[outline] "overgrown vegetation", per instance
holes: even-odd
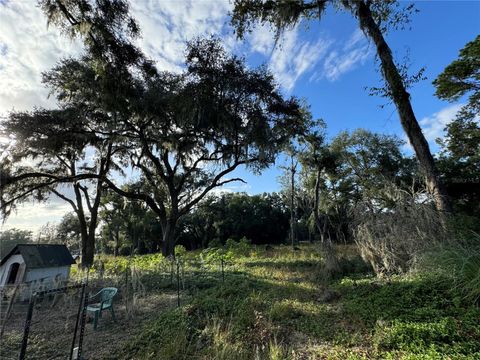
[[[2,160],[0,164],[0,212],[5,218],[23,202],[48,200],[53,195],[70,204],[74,213],[67,214],[59,225],[45,225],[37,238],[43,242],[61,242],[82,253],[82,270],[71,271],[78,281],[89,274],[92,286],[118,286],[127,320],[133,314],[137,301],[150,295],[177,295],[178,309],[169,301],[164,312],[152,313],[122,351],[112,354],[112,358],[215,359],[480,359],[480,250],[479,243],[480,155],[478,62],[480,36],[466,45],[458,58],[434,82],[439,98],[455,101],[468,94],[469,100],[448,127],[436,162],[412,108],[408,87],[422,78],[422,71],[409,77],[404,66],[397,64],[385,39],[389,29],[407,26],[415,6],[391,1],[282,1],[234,0],[231,22],[241,39],[258,24],[273,26],[278,41],[280,33],[302,21],[318,19],[329,5],[351,14],[374,46],[385,86],[372,91],[392,100],[416,158],[402,152],[402,139],[361,129],[342,132],[328,139],[324,120],[314,120],[307,104],[294,96],[286,98],[267,66],[251,67],[244,58],[229,53],[219,39],[193,39],[186,44],[185,61],[181,73],[161,70],[136,46],[140,28],[130,14],[127,0],[77,1],[40,0],[40,6],[51,24],[64,33],[81,40],[83,50],[79,56],[61,60],[42,77],[60,107],[12,113],[0,125]],[[213,194],[215,189],[242,179],[234,176],[241,167],[258,173],[275,163],[282,151],[290,161],[280,194]],[[11,229],[1,235],[0,253],[17,243],[32,241],[32,232]]]
[[[208,270],[211,276],[206,283],[202,276],[188,278],[191,286],[197,285],[197,291],[179,308],[163,312],[146,324],[140,334],[130,341],[122,353],[115,354],[112,358],[141,359],[332,359],[477,359],[480,351],[480,327],[478,323],[480,311],[468,297],[463,296],[457,287],[452,288],[449,277],[444,274],[419,271],[403,275],[379,279],[370,273],[353,246],[342,247],[339,251],[342,255],[342,276],[327,283],[322,278],[322,263],[319,248],[314,245],[301,245],[300,250],[295,251],[286,246],[269,249],[250,247],[248,253],[237,252],[233,249],[228,250],[234,255],[226,268],[225,282],[222,282],[217,265]],[[206,252],[186,255],[192,260],[204,256]]]

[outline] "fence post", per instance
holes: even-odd
[[[28,337],[32,318],[34,305],[35,303],[36,297],[36,293],[34,293],[31,297],[29,302],[29,306],[25,323],[24,327],[24,331],[22,341],[20,353],[19,358],[20,360],[24,360],[25,358],[27,345],[28,343]]]
[[[176,263],[177,273],[177,306],[180,307],[180,279],[179,266],[179,262],[177,259]]]
[[[69,359],[72,360],[73,356],[73,352],[74,350],[77,333],[78,330],[79,320],[82,310],[82,305],[84,304],[85,290],[85,283],[83,283],[82,286],[80,299],[77,314],[73,338],[70,351]]]
[[[130,314],[129,312],[130,308],[129,307],[129,292],[128,277],[128,273],[130,270],[130,268],[128,264],[125,269],[125,308],[127,317],[128,319]]]
[[[224,266],[224,259],[222,255],[221,261],[221,265],[222,279],[223,284],[225,281]]]
[[[80,328],[79,341],[78,347],[77,358],[78,360],[82,359],[82,355],[83,339],[85,330],[86,318],[86,310],[89,300],[89,296],[87,292],[85,291],[84,293],[82,309],[81,318]]]

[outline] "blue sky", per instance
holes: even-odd
[[[374,58],[374,48],[359,30],[356,20],[347,13],[329,9],[321,21],[314,20],[286,32],[275,49],[272,33],[266,28],[258,28],[244,41],[237,41],[228,22],[228,15],[231,5],[227,0],[163,0],[155,1],[140,0],[132,2],[132,12],[142,28],[143,37],[137,42],[147,55],[156,60],[159,69],[181,71],[185,41],[197,36],[214,34],[222,38],[230,51],[245,57],[251,67],[265,62],[274,74],[284,93],[306,99],[315,118],[323,118],[327,124],[327,133],[331,137],[343,130],[351,130],[361,127],[374,131],[404,137],[395,108],[391,105],[380,108],[387,101],[382,98],[370,97],[364,87],[378,86],[380,78]],[[480,33],[480,1],[418,1],[415,6],[421,11],[413,16],[410,30],[390,32],[387,37],[396,59],[400,61],[408,52],[413,71],[425,66],[427,79],[410,89],[414,109],[434,152],[437,148],[433,139],[442,135],[442,129],[453,118],[461,103],[452,104],[436,99],[431,81],[452,61],[457,58],[459,50]],[[65,39],[53,28],[47,29],[46,20],[32,1],[10,1],[0,0],[0,117],[11,110],[27,110],[35,106],[51,107],[56,105],[41,84],[41,72],[49,69],[63,56],[80,54],[81,47],[78,42]],[[28,204],[7,222],[5,227],[17,227],[35,230],[46,221],[57,221],[70,208],[56,198],[48,204]],[[279,167],[271,167],[258,177],[241,170],[234,176],[242,176],[248,184],[229,185],[230,190],[257,193],[279,190],[277,178],[280,173]]]
[[[480,1],[422,1],[415,4],[420,12],[412,16],[411,30],[391,31],[386,37],[397,61],[401,61],[408,53],[412,73],[425,66],[426,80],[416,84],[410,90],[414,110],[418,120],[421,121],[432,150],[438,151],[434,139],[440,136],[446,122],[452,118],[458,106],[438,99],[434,95],[435,90],[431,82],[450,62],[458,57],[459,50],[480,33]],[[405,139],[395,107],[391,105],[379,107],[389,102],[383,98],[369,96],[365,87],[378,86],[380,82],[380,74],[378,70],[378,62],[375,61],[373,44],[370,44],[370,54],[336,79],[321,78],[315,81],[312,76],[321,66],[321,62],[309,72],[302,75],[295,84],[290,93],[306,99],[314,116],[325,120],[327,124],[327,133],[331,137],[343,130],[350,130],[362,127],[373,131],[398,136]],[[309,21],[309,28],[302,30],[302,39],[314,40],[319,34],[335,39],[338,48],[351,37],[358,27],[356,20],[346,13],[335,12],[330,8],[322,21]],[[278,190],[278,184],[275,180],[280,173],[279,168],[273,168],[266,171],[260,176],[243,174],[250,186],[245,186],[248,192],[255,193]],[[409,149],[405,146],[405,152],[410,153]],[[255,57],[251,63],[259,61]]]

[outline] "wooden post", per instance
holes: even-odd
[[[177,273],[177,306],[180,307],[180,277],[179,268],[179,264],[178,259],[176,263]]]

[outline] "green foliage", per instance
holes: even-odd
[[[189,323],[191,320],[184,309],[178,309],[161,314],[157,319],[147,326],[140,336],[136,337],[125,350],[130,358],[141,359],[187,359],[192,350],[191,338],[193,334],[191,325]]]
[[[480,328],[475,320],[480,314],[478,309],[464,305],[460,306],[456,301],[456,293],[452,292],[448,282],[443,282],[444,278],[431,274],[413,277],[396,277],[384,282],[379,282],[366,279],[360,280],[351,280],[345,279],[340,282],[339,288],[344,295],[345,313],[351,321],[362,324],[374,332],[373,343],[376,347],[378,352],[390,354],[394,359],[399,357],[398,350],[406,358],[415,358],[420,355],[428,353],[435,359],[443,358],[441,354],[474,359],[470,356],[480,351]]]
[[[227,250],[228,250],[226,254],[231,253],[231,257],[240,257],[247,256],[250,254],[251,248],[250,246],[251,242],[245,237],[244,237],[238,241],[232,239],[228,239],[226,242],[225,246]]]
[[[290,247],[282,247],[267,256],[265,252],[252,251],[252,257],[236,257],[232,259],[236,271],[227,270],[225,283],[215,282],[203,288],[181,308],[161,314],[145,327],[141,335],[132,340],[119,358],[206,359],[319,359],[443,359],[447,356],[453,359],[473,359],[480,350],[480,327],[478,323],[479,309],[456,299],[458,294],[439,274],[400,276],[381,280],[360,271],[328,284],[339,295],[328,303],[318,300],[326,284],[318,278],[320,271],[318,252],[313,246],[301,247],[301,251],[293,252]],[[344,258],[356,261],[349,246],[341,250]],[[225,255],[219,249],[206,251],[219,256]],[[218,267],[207,271],[219,272]],[[234,242],[230,240],[229,245],[234,248]]]
[[[427,343],[429,347],[448,344],[461,340],[457,330],[456,324],[453,318],[447,317],[435,322],[411,322],[393,321],[390,326],[380,327],[376,330],[375,335],[374,342],[379,348],[389,350],[396,349],[417,352],[423,352]]]
[[[460,50],[459,58],[448,65],[445,69],[433,82],[436,88],[436,94],[439,98],[451,101],[455,101],[467,93],[472,93],[469,99],[469,103],[466,110],[476,111],[477,113],[480,108],[480,92],[478,91],[480,83],[480,36],[477,36],[474,40],[466,44],[464,48]],[[475,115],[474,111],[471,115]]]
[[[442,148],[439,160],[439,166],[450,195],[455,201],[456,208],[461,212],[477,216],[480,211],[480,192],[478,186],[480,179],[480,127],[478,119],[480,108],[480,36],[477,36],[474,40],[466,44],[464,48],[460,50],[459,58],[448,65],[433,83],[436,88],[436,94],[439,98],[451,101],[456,101],[468,94],[468,102],[460,109],[455,119],[446,126],[446,135],[444,139],[437,139]]]
[[[178,233],[178,242],[192,248],[205,247],[220,247],[230,238],[237,240],[246,237],[251,240],[253,244],[279,243],[284,238],[288,228],[288,215],[280,196],[275,193],[266,193],[252,196],[244,193],[229,193],[216,196],[212,195],[205,199],[180,221]]]
[[[186,248],[182,245],[176,245],[175,247],[175,251],[176,257],[181,258],[182,258],[186,256],[187,252]]]
[[[216,248],[221,248],[223,246],[222,242],[219,238],[215,238],[208,243],[208,247],[213,249]]]
[[[480,190],[478,185],[480,182],[480,124],[477,119],[470,119],[462,118],[461,111],[459,117],[448,124],[446,128],[446,135],[442,140],[438,139],[437,140],[441,147],[441,151],[439,155],[438,166],[450,195],[453,199],[456,210],[461,213],[476,216],[479,222],[478,215],[480,212]]]
[[[2,230],[0,233],[0,258],[3,258],[12,248],[18,244],[24,244],[29,243],[33,241],[32,236],[32,232],[27,230],[23,230],[12,228],[13,229]]]
[[[103,253],[109,253],[127,255],[151,253],[158,251],[161,240],[161,228],[156,215],[147,205],[140,201],[135,201],[121,196],[113,191],[108,191],[102,201],[102,209],[99,214],[103,224],[99,238],[100,248]],[[145,188],[144,181],[140,181],[124,185],[122,189],[126,191],[131,191],[137,188]]]
[[[420,263],[419,267],[434,272],[438,272],[443,275],[445,281],[450,287],[451,293],[457,295],[459,301],[474,304],[480,304],[480,244],[479,246],[480,235],[475,235],[472,240],[459,241],[436,247],[424,256]]]

